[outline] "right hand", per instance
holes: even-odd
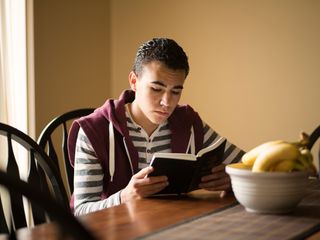
[[[133,199],[138,199],[149,196],[160,191],[166,187],[169,184],[166,176],[158,176],[148,177],[148,173],[149,174],[154,170],[153,167],[149,166],[149,167],[144,168],[134,175],[132,177],[130,181],[126,187],[121,191],[121,202],[123,203],[129,201]]]

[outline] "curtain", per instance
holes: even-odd
[[[28,116],[27,112],[28,108],[27,79],[27,53],[26,48],[27,44],[26,33],[26,0],[0,0],[0,121],[15,127],[28,134]],[[14,150],[21,174],[21,178],[25,179],[27,175],[29,162],[25,149],[19,146],[13,141]],[[7,163],[7,143],[3,137],[0,140],[0,168],[5,170]],[[10,204],[7,193],[2,187],[0,193],[4,208],[5,209],[9,209]],[[29,208],[28,204],[25,200],[25,209]],[[5,212],[8,221],[9,213]],[[30,222],[29,218],[26,222]]]

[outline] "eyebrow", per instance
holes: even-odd
[[[167,87],[165,84],[160,81],[152,81],[151,83],[159,85],[165,87]],[[181,85],[177,85],[172,88],[174,89],[183,89],[183,86]]]

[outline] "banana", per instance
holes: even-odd
[[[249,166],[253,166],[254,163],[259,154],[265,151],[265,149],[272,145],[273,145],[285,142],[282,140],[274,140],[276,141],[271,141],[263,143],[264,144],[259,145],[243,155],[242,157],[242,161],[245,165]]]
[[[308,163],[313,163],[313,156],[309,149],[305,148],[304,148],[300,150],[301,156],[303,156]]]
[[[294,168],[295,171],[304,171],[308,169],[310,167],[307,167],[300,162],[302,161],[296,161]]]
[[[239,162],[237,163],[228,164],[230,165],[230,166],[235,168],[242,169],[246,169],[251,170],[251,167],[244,164],[245,163]]]
[[[310,137],[307,133],[303,132],[300,132],[299,138],[299,142],[301,146],[305,146],[309,143],[310,139]]]
[[[290,160],[283,160],[281,161],[272,168],[272,171],[289,172],[291,171],[295,168],[296,162],[297,161]]]
[[[297,160],[298,160],[299,164],[303,166],[304,169],[308,169],[309,168],[311,163],[310,164],[309,156],[305,154],[301,154],[301,151],[300,154]]]
[[[315,175],[317,174],[317,170],[313,162],[313,156],[310,150],[306,148],[301,148],[300,151],[301,155],[299,159],[301,161],[305,161],[301,163],[303,164],[305,168],[304,170],[305,170],[309,171],[311,175]]]
[[[300,155],[300,151],[299,150],[295,145],[285,142],[280,142],[282,143],[272,144],[267,147],[259,154],[254,162],[252,169],[253,172],[262,172],[269,171],[269,169],[277,164],[281,161],[284,160],[288,160],[292,161],[297,159]]]

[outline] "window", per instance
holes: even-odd
[[[32,21],[33,17],[33,0],[0,0],[0,121],[15,127],[31,136],[34,136],[34,110],[33,77],[33,53],[33,37]],[[20,169],[28,169],[27,155],[24,149],[15,148],[15,155]],[[5,150],[7,145],[3,138],[0,138],[0,147],[2,150],[0,156],[0,168],[6,168],[6,160],[7,158]],[[4,205],[10,204],[5,198],[5,193],[1,191],[1,195]]]

